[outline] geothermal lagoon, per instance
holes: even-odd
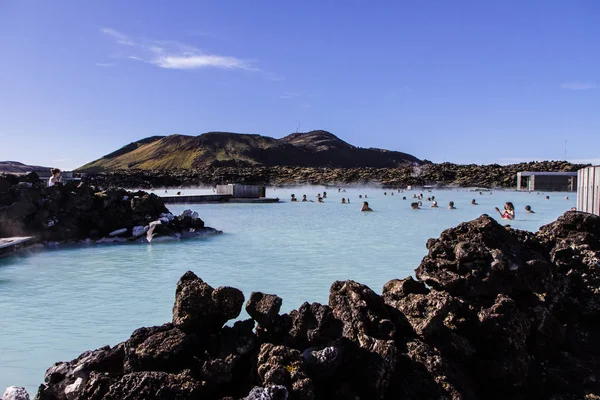
[[[485,213],[514,228],[535,231],[542,225],[553,221],[576,204],[576,193],[522,193],[507,191],[478,192],[465,189],[417,189],[400,193],[378,188],[348,188],[340,194],[335,186],[267,189],[267,197],[280,197],[282,204],[223,204],[167,205],[171,212],[177,214],[188,208],[198,212],[207,225],[223,231],[223,235],[178,242],[139,244],[74,246],[40,250],[0,260],[0,388],[12,385],[25,386],[31,395],[35,393],[48,367],[58,360],[71,360],[84,351],[124,341],[137,327],[161,324],[170,320],[176,283],[185,271],[191,270],[212,286],[232,286],[241,289],[247,298],[253,290],[277,294],[283,298],[282,313],[297,308],[305,301],[327,303],[330,285],[336,280],[351,279],[367,285],[378,293],[388,280],[412,275],[427,251],[425,246],[427,239],[438,236],[444,230]],[[517,220],[501,221],[493,207],[503,208],[505,201],[514,202]],[[411,210],[412,195],[423,193],[423,209]],[[373,213],[361,213],[359,195],[366,195]],[[300,200],[304,194],[315,203],[289,202],[291,192]],[[440,208],[432,208],[425,198],[435,196]],[[316,195],[327,191],[324,205],[316,203]],[[523,208],[529,204],[536,213],[527,215]],[[180,189],[185,195],[204,191]],[[447,206],[452,199],[458,209],[448,210]],[[350,198],[351,204],[340,204],[341,197]],[[470,205],[472,198],[480,205]]]

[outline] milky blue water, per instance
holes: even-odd
[[[544,195],[500,191],[477,193],[463,189],[423,191],[425,197],[434,195],[441,208],[432,209],[426,201],[422,210],[411,210],[410,205],[414,191],[384,196],[384,190],[371,188],[347,189],[347,193],[338,193],[336,188],[306,187],[289,189],[268,190],[268,197],[279,197],[287,202],[276,204],[209,204],[168,207],[177,215],[187,207],[199,212],[207,225],[223,230],[225,234],[214,237],[169,243],[88,246],[48,250],[0,260],[0,390],[9,385],[25,386],[32,394],[42,381],[45,370],[55,362],[74,358],[84,351],[123,341],[138,327],[161,324],[170,320],[176,282],[185,271],[191,270],[214,287],[225,285],[240,288],[247,297],[253,291],[273,292],[283,298],[283,312],[299,307],[304,301],[327,303],[329,287],[336,280],[352,279],[368,285],[378,293],[388,280],[413,274],[426,252],[425,243],[429,237],[438,237],[443,230],[486,213],[498,217],[493,208],[512,200],[517,211],[512,227],[535,231],[542,225],[552,221],[576,204],[575,193],[549,193],[549,201]],[[329,194],[324,204],[288,202],[290,193],[305,194],[313,201],[325,189]],[[366,194],[373,213],[361,213],[359,194]],[[537,213],[527,215],[522,209],[529,203]],[[457,210],[446,209],[449,200],[455,200]],[[351,205],[340,204],[341,197],[351,197]],[[469,205],[472,198],[476,199],[478,206]]]

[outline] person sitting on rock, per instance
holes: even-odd
[[[291,194],[291,198],[290,201],[293,202],[297,202],[297,197],[296,199],[295,194]]]
[[[472,198],[471,205],[478,205],[478,204],[474,198],[473,200]]]
[[[525,207],[525,211],[528,213],[535,213],[532,209],[530,205],[526,205]]]
[[[448,209],[456,209],[455,205],[453,204],[456,204],[452,201],[450,201],[449,204]]]
[[[515,212],[514,205],[510,202],[506,202],[503,211],[500,211],[498,207],[495,207],[495,209],[500,215],[502,219],[514,220],[515,216]]]
[[[362,212],[369,212],[373,211],[369,206],[368,202],[364,201],[366,202],[363,202],[363,205],[361,209]]]
[[[48,187],[50,187],[58,185],[58,186],[62,185],[62,173],[60,169],[56,168],[52,168],[51,170],[50,168],[51,176],[48,181]]]
[[[437,201],[433,200],[431,207],[432,208],[438,208],[438,206]]]
[[[341,204],[346,204],[346,202],[345,198],[342,198],[341,200]]]
[[[412,202],[411,204],[411,208],[416,210],[419,209],[420,209],[419,204],[418,202]]]
[[[302,200],[302,202],[307,202],[308,200],[307,201],[307,196],[308,195],[304,194]]]

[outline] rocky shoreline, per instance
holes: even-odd
[[[47,187],[34,172],[23,176],[7,175],[0,175],[0,237],[35,236],[37,244],[73,243],[142,242],[187,239],[193,237],[221,233],[213,228],[206,227],[198,214],[188,210],[178,217],[171,214],[159,197],[142,191],[132,192],[120,189],[99,190],[90,185],[71,182],[61,186]]]
[[[573,164],[563,161],[545,161],[505,165],[461,165],[448,163],[392,168],[315,168],[291,166],[257,167],[206,167],[187,170],[141,170],[131,169],[95,174],[88,174],[84,176],[90,182],[105,188],[112,187],[140,188],[189,187],[227,183],[251,184],[275,186],[312,184],[317,185],[361,185],[374,184],[392,188],[403,188],[409,185],[414,186],[432,185],[465,187],[510,188],[516,187],[516,173],[522,171],[572,172],[587,166],[582,164]]]
[[[506,228],[486,215],[444,231],[439,238],[427,241],[428,253],[416,269],[416,280],[410,277],[387,282],[380,296],[366,286],[353,281],[336,281],[331,286],[328,305],[306,303],[287,314],[280,314],[282,299],[273,294],[253,292],[245,303],[243,292],[231,287],[214,288],[189,271],[177,283],[172,321],[163,325],[136,330],[126,342],[86,352],[74,360],[50,366],[35,398],[39,400],[257,399],[567,399],[600,399],[600,217],[580,212],[569,212],[534,233]],[[244,304],[250,319],[223,326],[239,315]]]

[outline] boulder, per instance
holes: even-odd
[[[245,308],[247,312],[260,326],[268,329],[279,317],[279,311],[282,304],[282,299],[275,295],[258,292],[252,292],[246,304]]]
[[[286,387],[292,398],[300,400],[310,400],[314,399],[313,389],[311,380],[305,372],[302,363],[302,356],[299,351],[283,346],[278,346],[267,343],[261,346],[257,361],[257,369],[260,383],[264,385],[280,385]]]
[[[190,372],[186,371],[179,374],[174,374],[163,372],[154,371],[136,372],[124,375],[121,379],[110,385],[108,393],[104,397],[105,400],[148,400],[152,399],[159,400],[194,400],[202,397],[203,387],[202,383],[194,379]]]
[[[173,310],[173,324],[178,328],[187,333],[197,332],[201,334],[209,334],[220,330],[224,323],[238,316],[244,301],[244,296],[240,290],[230,287],[221,287],[214,289],[203,281],[192,272],[188,271],[179,280],[176,290],[176,298]]]
[[[400,319],[397,312],[385,304],[383,299],[366,286],[353,281],[337,281],[331,286],[329,300],[329,304],[335,317],[342,322],[342,336],[346,339],[344,351],[343,374],[347,383],[352,389],[356,393],[367,398],[380,399],[384,398],[388,388],[402,350],[396,343],[396,339],[402,336],[404,328],[403,324],[396,324]]]
[[[10,386],[11,387],[7,387],[1,399],[4,400],[28,400],[30,399],[29,395],[26,390],[22,387]]]
[[[508,230],[485,214],[475,220],[459,224],[456,228],[445,230],[438,239],[430,239],[427,243],[428,253],[416,270],[417,278],[437,290],[445,291],[454,296],[481,296],[494,298],[501,293],[510,295],[529,294],[533,292],[546,292],[553,285],[553,273],[551,264],[544,254],[544,250],[533,234],[524,231]]]

